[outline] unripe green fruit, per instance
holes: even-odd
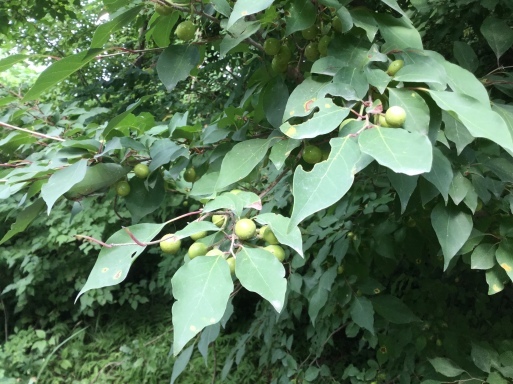
[[[140,163],[136,165],[135,166],[133,170],[136,176],[142,179],[146,179],[150,172],[149,169],[149,167],[145,164]]]
[[[129,195],[131,189],[130,186],[127,181],[119,181],[116,185],[116,192],[119,196],[124,197],[128,195]]]
[[[190,236],[191,239],[195,241],[205,237],[207,236],[207,231],[200,231],[202,232],[198,232]]]
[[[281,48],[281,43],[278,39],[274,38],[271,37],[266,39],[263,46],[264,50],[264,51],[267,55],[274,56],[278,54]]]
[[[154,8],[156,12],[160,15],[165,16],[170,15],[172,12],[173,14],[173,9],[171,6],[167,6],[159,3],[156,3]]]
[[[402,107],[398,106],[391,106],[387,111],[385,115],[385,117],[387,124],[391,127],[402,127],[406,119],[406,112]]]
[[[272,61],[271,63],[271,67],[274,72],[278,73],[282,73],[286,71],[288,67],[288,61],[284,61],[277,56],[275,56]]]
[[[381,127],[391,127],[388,124],[384,115],[379,115],[378,122]]]
[[[314,61],[318,59],[319,57],[319,53],[318,44],[313,42],[307,45],[304,52],[306,59],[310,61]]]
[[[309,164],[315,164],[321,161],[322,157],[322,152],[320,148],[316,146],[312,145],[309,145],[304,148],[303,152],[302,157],[305,162]]]
[[[234,257],[229,257],[229,258],[225,260],[227,261],[230,271],[231,275],[234,275],[235,273],[235,269],[236,261]]]
[[[176,36],[180,39],[184,41],[188,41],[193,40],[195,36],[196,26],[190,21],[188,20],[183,22],[178,25],[175,31]]]
[[[342,23],[338,16],[334,18],[332,22],[332,26],[334,30],[340,33],[342,33],[343,29]]]
[[[260,235],[263,240],[272,245],[280,244],[278,240],[272,231],[268,226],[263,226],[260,230]]]
[[[207,245],[204,244],[199,242],[195,242],[189,247],[188,252],[189,258],[192,259],[198,256],[201,256],[206,255],[208,249]]]
[[[331,37],[327,35],[325,35],[319,40],[318,47],[319,53],[323,56],[327,55],[329,43],[331,42]]]
[[[220,249],[216,248],[213,249],[207,252],[205,256],[224,256],[224,254]]]
[[[194,168],[192,167],[190,167],[186,169],[184,173],[184,180],[188,182],[194,182],[196,179],[196,172]]]
[[[386,73],[390,76],[394,76],[404,65],[404,61],[402,60],[394,60],[389,66]]]
[[[292,56],[292,52],[289,47],[285,44],[283,45],[282,45],[279,52],[277,56],[278,57],[282,60],[287,62],[290,61],[290,60]]]
[[[181,244],[181,240],[172,234],[167,234],[162,237],[160,244],[160,247],[163,252],[169,254],[175,254],[180,250]]]
[[[256,232],[256,226],[253,220],[245,218],[238,221],[236,223],[234,227],[235,234],[236,234],[238,238],[242,240],[246,240],[250,239],[255,236]]]
[[[282,247],[281,247],[278,245],[270,245],[265,247],[264,248],[264,249],[271,253],[281,262],[283,262],[285,258],[285,252]]]
[[[218,227],[222,227],[224,224],[226,220],[226,216],[224,215],[213,215],[212,218],[212,223],[213,223]]]
[[[314,25],[306,29],[301,31],[303,38],[305,38],[307,40],[311,40],[315,39],[318,34],[319,31],[317,25]]]
[[[238,189],[234,189],[229,192],[230,193],[236,195],[237,195],[242,192],[243,192],[242,190]]]

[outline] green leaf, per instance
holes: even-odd
[[[513,45],[513,32],[505,20],[499,19],[493,16],[488,16],[484,21],[481,26],[480,30],[498,59]]]
[[[429,132],[430,113],[429,108],[423,98],[415,91],[404,89],[389,88],[389,106],[400,106],[406,111],[407,117],[403,127],[410,132],[417,132],[425,135]]]
[[[242,247],[240,251],[236,254],[236,268],[235,273],[241,284],[248,290],[256,293],[268,301],[279,314],[282,310],[284,305],[287,282],[285,278],[285,269],[280,261],[271,253],[261,248],[254,248]]]
[[[228,264],[222,256],[196,257],[186,264],[179,268],[171,279],[173,296],[176,300],[172,308],[172,314],[174,330],[173,345],[173,352],[175,356],[179,353],[186,344],[204,328],[220,321],[225,311],[229,297],[233,290],[233,284]]]
[[[292,117],[301,117],[306,116],[312,113],[312,109],[311,107],[317,99],[317,95],[322,88],[328,83],[324,82],[318,82],[309,77],[294,89],[289,98],[286,106],[282,121],[284,122]]]
[[[498,352],[491,347],[488,343],[480,343],[472,342],[472,348],[471,353],[472,359],[475,365],[481,370],[486,373],[490,373],[492,366],[496,367],[500,365]]]
[[[499,246],[495,254],[496,259],[501,268],[506,272],[511,281],[513,281],[513,246],[510,242],[502,241]]]
[[[408,18],[407,14],[403,11],[399,5],[396,0],[379,0],[383,3],[387,5],[394,10],[400,14],[407,19],[409,19]]]
[[[488,291],[488,295],[492,295],[502,291],[504,289],[504,285],[505,279],[504,280],[505,271],[500,266],[496,265],[491,269],[487,270],[485,275],[486,277],[486,281],[489,287]]]
[[[313,294],[309,297],[308,302],[308,313],[313,324],[315,327],[315,321],[317,317],[319,312],[325,305],[328,299],[330,291],[337,276],[337,266],[333,266],[322,274],[317,285],[313,290]]]
[[[115,163],[100,163],[89,167],[88,166],[85,175],[81,181],[73,185],[64,195],[67,199],[75,200],[80,199],[93,193],[108,187],[116,182],[127,174],[132,168]]]
[[[435,370],[439,373],[447,377],[454,377],[466,372],[458,366],[449,359],[436,357],[432,359],[427,358]]]
[[[486,383],[489,384],[507,384],[510,382],[509,381],[503,378],[500,373],[496,372],[491,372],[488,376],[486,380]]]
[[[452,182],[449,190],[449,194],[451,197],[455,205],[458,205],[466,197],[470,190],[474,189],[472,183],[459,172],[456,172]]]
[[[300,31],[306,29],[310,27],[315,23],[316,15],[316,9],[310,0],[292,0],[286,18],[286,24],[285,37],[295,32]]]
[[[349,113],[350,109],[336,106],[330,98],[322,98],[306,106],[310,111],[314,111],[312,117],[302,124],[291,125],[288,121],[281,125],[280,130],[288,136],[294,139],[299,139],[312,138],[329,133],[337,128],[342,121]]]
[[[444,61],[444,65],[447,75],[448,84],[453,91],[462,94],[472,97],[481,103],[483,107],[490,109],[490,102],[487,90],[482,83],[469,71],[447,61]]]
[[[30,57],[29,55],[19,54],[15,54],[0,60],[0,73],[9,69],[14,65],[25,60],[26,59]]]
[[[248,175],[262,160],[266,154],[273,140],[274,139],[250,139],[236,144],[225,156],[222,163],[216,189],[220,190],[231,184],[239,181]]]
[[[174,233],[174,236],[180,239],[185,238],[197,233],[205,231],[213,231],[217,232],[221,229],[209,221],[202,221],[195,221],[190,223],[182,229]]]
[[[83,159],[63,169],[57,171],[50,177],[48,181],[41,189],[41,196],[46,203],[48,208],[46,213],[49,214],[56,200],[70,190],[71,188],[82,180],[86,174],[88,160]]]
[[[262,0],[258,1],[248,0],[239,0],[235,2],[233,10],[230,15],[226,28],[229,29],[235,22],[244,17],[257,13],[266,9],[271,6],[274,0]]]
[[[223,59],[226,55],[231,50],[258,31],[260,27],[260,23],[256,22],[247,22],[243,19],[240,19],[233,25],[223,39],[220,46],[220,58]]]
[[[293,187],[294,204],[289,229],[290,230],[308,216],[320,210],[330,206],[342,198],[352,185],[354,178],[356,164],[360,158],[360,152],[357,145],[353,139],[347,137],[345,138],[335,138],[330,140],[331,150],[328,159],[315,165],[313,169],[309,172],[304,171],[301,165],[297,167],[294,174]]]
[[[44,92],[77,71],[83,67],[96,57],[101,51],[101,49],[90,49],[90,50],[78,53],[61,59],[53,63],[40,74],[35,83],[25,95],[22,100],[24,102],[36,99]]]
[[[376,34],[378,30],[378,24],[373,16],[375,12],[371,12],[369,9],[363,8],[356,8],[349,11],[352,18],[352,21],[356,27],[362,28],[366,33],[367,37],[370,42],[374,41]]]
[[[281,124],[283,116],[289,96],[288,88],[287,87],[281,78],[279,78],[267,84],[262,93],[263,101],[263,106],[267,120],[273,127],[278,128]]]
[[[360,297],[355,297],[352,304],[350,308],[350,314],[352,319],[356,324],[362,328],[366,329],[374,335],[374,311],[373,306],[371,301],[364,296]]]
[[[238,217],[241,214],[243,207],[242,201],[234,194],[230,193],[225,193],[219,196],[218,196],[213,200],[210,201],[204,206],[203,211],[208,212],[216,211],[222,209],[230,210],[234,212]]]
[[[448,139],[455,143],[457,149],[457,153],[460,154],[466,146],[474,141],[474,137],[470,133],[463,123],[456,119],[447,112],[443,111],[443,120],[445,127],[444,133]]]
[[[123,13],[122,13],[110,21],[103,24],[98,27],[95,32],[92,39],[90,47],[91,49],[96,48],[102,48],[108,40],[111,35],[126,25],[134,19],[139,13],[143,7],[143,4],[130,9]]]
[[[448,112],[458,118],[466,127],[472,136],[485,138],[494,142],[508,151],[513,152],[513,140],[506,124],[499,114],[482,105],[479,101],[466,95],[462,95],[454,92],[448,92],[428,91],[433,99],[440,108]]]
[[[272,146],[269,158],[272,162],[278,171],[284,166],[286,160],[294,149],[301,145],[301,141],[292,139],[284,139],[286,140],[281,140]]]
[[[190,346],[184,350],[182,352],[176,359],[173,365],[173,367],[170,384],[174,384],[174,383],[181,373],[184,371],[188,364],[192,355],[192,353],[194,349],[194,345]]]
[[[406,17],[396,18],[391,15],[385,14],[380,14],[376,16],[381,34],[386,43],[383,48],[383,51],[388,51],[397,49],[400,50],[408,48],[423,49],[421,36],[417,30]]]
[[[371,299],[373,307],[376,312],[377,313],[390,322],[396,324],[404,324],[421,321],[411,310],[411,309],[398,298],[394,296],[388,295],[378,295]]]
[[[194,45],[171,45],[162,52],[158,59],[156,68],[159,78],[165,86],[168,92],[169,91],[173,90],[178,82],[186,79],[194,68],[199,64],[200,58],[200,54],[198,48]]]
[[[373,157],[379,163],[397,173],[404,173],[408,175],[414,175],[429,172],[432,166],[433,156],[432,146],[427,136],[414,132],[409,132],[403,129],[374,127],[366,130],[360,134],[358,142],[360,146],[361,151]]]
[[[403,174],[394,172],[388,168],[387,175],[393,187],[396,191],[399,196],[401,203],[401,213],[405,213],[404,212],[407,206],[410,198],[417,185],[418,176],[410,176]]]
[[[161,205],[165,197],[164,180],[159,176],[156,180],[154,185],[150,188],[147,187],[145,181],[137,177],[131,178],[129,182],[130,188],[130,193],[124,198],[127,208],[131,214],[132,224],[137,224],[142,218],[158,209]]]
[[[447,74],[442,62],[436,55],[430,56],[427,51],[410,50],[406,50],[402,55],[405,63],[404,67],[399,70],[394,77],[394,80],[398,81],[420,83],[427,83],[432,88],[439,90],[446,90]]]
[[[121,283],[126,277],[132,264],[135,260],[147,247],[135,244],[125,229],[120,229],[107,239],[106,244],[131,244],[108,247],[103,247],[100,252],[97,260],[84,286],[79,293],[76,300],[83,294],[90,290],[115,285]],[[139,224],[128,227],[130,231],[140,242],[145,243],[154,239],[157,234],[161,231],[165,224]]]
[[[102,133],[102,136],[107,139],[110,139],[109,135],[111,132],[113,130],[123,123],[124,121],[132,115],[131,113],[143,102],[149,97],[147,96],[143,96],[137,101],[128,106],[125,111],[113,118],[109,122]]]
[[[477,246],[473,251],[471,255],[471,268],[474,269],[486,270],[492,268],[495,264],[495,256],[497,248],[497,245],[492,244],[488,243],[482,243]]]
[[[8,232],[4,235],[0,241],[0,245],[4,243],[10,239],[17,234],[23,232],[30,224],[37,216],[38,218],[39,212],[44,208],[44,203],[43,199],[39,198],[30,205],[17,214],[15,222],[11,226]]]
[[[476,71],[479,65],[479,60],[475,52],[468,43],[459,41],[455,41],[453,44],[453,52],[454,56],[458,62],[458,64],[467,70],[472,73]]]
[[[434,185],[440,192],[444,198],[447,203],[450,188],[453,180],[453,173],[450,161],[447,158],[438,148],[434,147],[433,150],[433,162],[431,170],[427,173],[423,174],[422,176]]]
[[[280,243],[288,246],[295,250],[303,258],[302,240],[301,233],[297,226],[290,227],[290,218],[274,213],[265,213],[259,215],[254,218],[257,222],[263,225],[267,224],[271,229]]]
[[[164,48],[170,45],[173,27],[175,26],[180,16],[180,12],[174,12],[168,16],[161,16],[157,17],[156,22],[153,24],[149,33],[151,33],[151,37],[158,47]],[[148,33],[147,38],[148,40]]]
[[[433,210],[431,214],[431,222],[438,239],[444,255],[444,270],[446,270],[450,262],[469,237],[473,227],[472,217],[462,211],[446,207],[440,202]]]
[[[149,166],[150,172],[160,168],[160,167],[176,160],[180,157],[189,157],[189,152],[186,146],[182,144],[180,145],[169,139],[162,139],[154,142],[150,148],[150,155],[152,160]]]

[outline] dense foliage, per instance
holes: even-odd
[[[187,1],[42,1],[0,5],[2,53],[0,91],[0,307],[4,313],[3,341],[0,345],[0,383],[31,382],[207,382],[269,382],[434,383],[461,382],[500,384],[513,380],[513,319],[511,315],[513,268],[513,108],[511,4],[506,0],[411,1],[289,0]]]

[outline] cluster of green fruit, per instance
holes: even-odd
[[[252,219],[243,218],[237,221],[234,225],[233,230],[238,239],[242,241],[250,240],[256,237],[265,241],[267,245],[262,248],[271,253],[282,263],[286,256],[284,249],[279,244],[278,240],[272,231],[268,226],[262,226],[259,230]],[[211,248],[199,240],[207,236],[207,232],[203,231],[189,236],[194,242],[188,247],[187,255],[191,260],[200,256],[224,256],[229,265],[231,273],[235,274],[235,258],[227,255],[217,247]],[[176,254],[180,251],[182,244],[182,240],[173,234],[166,234],[161,239],[159,243],[161,250],[167,254]],[[213,223],[220,228],[224,226],[227,221],[227,216],[223,215],[213,215],[211,218]]]
[[[115,186],[116,194],[122,197],[125,197],[129,195],[131,190],[129,183],[125,180],[120,180],[122,181],[117,182]],[[146,179],[150,173],[149,166],[140,162],[139,164],[135,165],[133,169],[135,176],[142,179]]]

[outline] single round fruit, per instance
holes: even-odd
[[[292,52],[288,45],[284,44],[285,45],[282,45],[279,52],[276,56],[280,58],[280,60],[282,60],[288,62],[289,62],[292,56]]]
[[[333,30],[334,28],[336,32],[342,33],[343,29],[342,23],[339,17],[338,16],[333,19],[332,24]]]
[[[314,24],[314,25],[308,28],[301,31],[301,33],[304,39],[309,40],[313,40],[317,37],[319,30],[317,26],[317,25]]]
[[[398,106],[391,106],[387,111],[385,115],[385,117],[387,124],[391,127],[402,127],[406,119],[406,112],[402,107]]]
[[[116,185],[116,193],[120,196],[124,197],[128,195],[129,195],[131,189],[130,186],[127,181],[119,181]]]
[[[200,231],[202,232],[198,232],[190,236],[191,239],[195,241],[200,239],[206,237],[208,233],[206,232],[208,231]]]
[[[206,255],[208,249],[207,245],[204,244],[199,242],[195,242],[189,247],[188,252],[189,258],[192,259],[198,256],[201,256]]]
[[[188,182],[194,182],[196,179],[196,172],[194,168],[192,167],[190,167],[186,169],[184,173],[184,180]]]
[[[243,192],[242,190],[238,189],[234,189],[229,192],[230,193],[236,195],[237,195],[242,192]]]
[[[268,226],[263,226],[260,230],[260,235],[264,241],[265,240],[268,243],[272,245],[280,244],[278,240],[272,231]]]
[[[305,162],[309,164],[315,164],[321,161],[322,157],[322,152],[320,148],[316,146],[312,145],[309,145],[304,148],[303,152],[302,157]]]
[[[378,120],[379,125],[382,127],[390,127],[387,122],[385,116],[380,114]]]
[[[325,35],[319,41],[318,46],[319,54],[320,52],[321,56],[325,56],[327,55],[329,43],[331,42],[331,37],[327,35]]]
[[[172,234],[167,234],[162,237],[160,244],[160,247],[163,252],[169,254],[175,254],[180,250],[181,244],[181,240]]]
[[[213,223],[218,227],[222,227],[224,224],[226,220],[226,216],[224,215],[213,215],[212,218],[212,223]]]
[[[246,240],[250,239],[255,236],[256,232],[256,226],[253,220],[245,218],[240,220],[236,222],[234,229],[236,235],[242,240]]]
[[[288,67],[288,61],[284,61],[277,56],[276,56],[272,59],[271,66],[272,70],[277,73],[282,73],[286,71]]]
[[[173,9],[171,6],[167,6],[160,3],[156,3],[154,9],[155,7],[155,11],[160,15],[165,16],[172,14],[170,13],[173,13]]]
[[[386,72],[389,76],[394,76],[404,65],[404,61],[402,60],[394,60],[389,66]]]
[[[187,21],[181,22],[177,27],[175,31],[176,36],[181,40],[185,41],[189,41],[194,39],[196,30],[196,28],[195,24],[188,20]]]
[[[277,245],[271,245],[264,247],[264,249],[271,253],[281,262],[283,262],[285,258],[285,252],[281,246]]]
[[[146,164],[138,163],[133,169],[133,170],[135,174],[138,178],[145,179],[149,174],[150,173],[149,168]]]
[[[264,51],[267,55],[274,56],[278,54],[281,48],[281,43],[278,39],[274,38],[271,37],[266,39],[263,46],[264,50]]]
[[[213,249],[207,252],[205,256],[224,256],[224,253],[218,248],[213,248]]]
[[[343,274],[345,269],[343,265],[339,265],[341,266],[338,266],[337,270],[337,274],[341,275],[342,274]]]
[[[318,44],[313,42],[307,45],[304,52],[306,59],[310,61],[314,61],[318,59],[320,52],[319,54]]]
[[[230,271],[231,275],[234,275],[235,273],[235,267],[236,261],[234,257],[230,257],[225,260],[227,261]]]

